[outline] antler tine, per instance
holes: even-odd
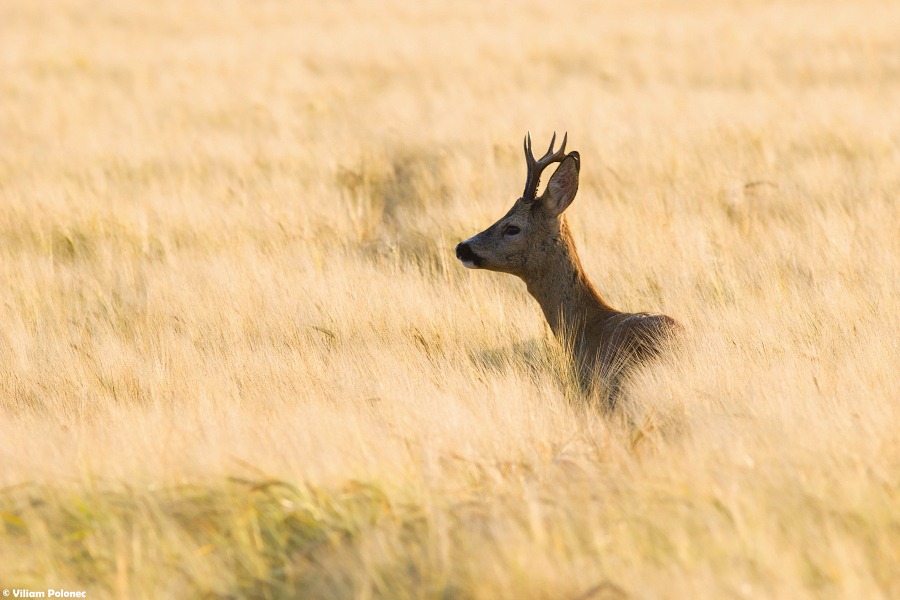
[[[548,159],[559,159],[563,157],[567,140],[567,131],[564,135],[564,138],[560,147],[555,153],[554,148],[556,135],[556,131],[554,133],[548,150],[545,154],[538,162],[539,164]],[[550,160],[548,164],[556,161],[554,160]]]
[[[526,160],[527,170],[525,194],[527,195],[529,183],[532,180],[534,167],[536,163],[532,149],[532,143],[530,135],[530,132],[527,132],[524,142],[524,151]]]
[[[541,174],[546,167],[555,162],[561,162],[565,157],[565,148],[567,140],[567,131],[565,134],[559,150],[555,151],[553,149],[555,144],[556,132],[554,132],[547,152],[540,160],[535,160],[532,149],[530,133],[526,134],[524,145],[527,168],[527,173],[525,189],[522,197],[526,200],[532,200],[535,198]]]
[[[554,130],[553,134],[548,150],[542,158],[541,160],[542,160],[553,153],[553,148],[555,144],[556,134]]]
[[[566,156],[565,155],[565,149],[567,141],[567,132],[564,133],[564,138],[558,151],[556,152],[562,157]],[[551,148],[552,150],[552,146],[551,144]]]

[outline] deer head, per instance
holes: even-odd
[[[565,154],[566,134],[559,149],[554,152],[555,132],[547,152],[540,160],[535,160],[532,151],[530,133],[525,137],[524,146],[527,169],[526,185],[523,194],[502,218],[482,232],[457,245],[456,256],[467,268],[479,268],[513,274],[527,280],[532,276],[546,271],[548,250],[560,243],[560,237],[567,231],[563,217],[563,213],[573,200],[577,192],[580,158],[578,151]],[[537,193],[542,173],[550,164],[561,163],[551,177],[544,193],[538,197]]]

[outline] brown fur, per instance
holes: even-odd
[[[659,314],[619,312],[605,302],[589,280],[581,264],[564,212],[577,192],[580,156],[573,151],[561,162],[542,196],[531,201],[520,198],[506,215],[489,228],[459,245],[457,249],[458,258],[476,267],[513,274],[525,281],[528,291],[539,303],[556,338],[571,352],[579,379],[585,388],[593,389],[600,380],[605,383],[609,398],[614,401],[620,392],[621,379],[628,368],[662,352],[666,341],[682,327],[672,318]],[[508,227],[519,227],[519,233],[510,236]]]

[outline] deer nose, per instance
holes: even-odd
[[[456,257],[468,268],[477,268],[481,266],[481,259],[471,248],[467,242],[462,242],[456,246]]]

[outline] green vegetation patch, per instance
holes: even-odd
[[[233,479],[218,484],[181,486],[164,490],[72,490],[24,485],[0,493],[0,539],[5,553],[18,554],[18,559],[2,561],[3,580],[18,587],[40,589],[51,581],[114,594],[123,581],[152,575],[158,582],[132,586],[138,595],[171,592],[177,596],[221,598],[288,598],[351,585],[348,581],[327,581],[334,573],[328,563],[340,559],[345,548],[384,528],[421,529],[421,511],[392,504],[379,487],[355,481],[331,491],[274,480],[252,481]],[[400,568],[406,578],[420,572],[413,558],[408,565],[379,565],[387,582],[395,568]]]

